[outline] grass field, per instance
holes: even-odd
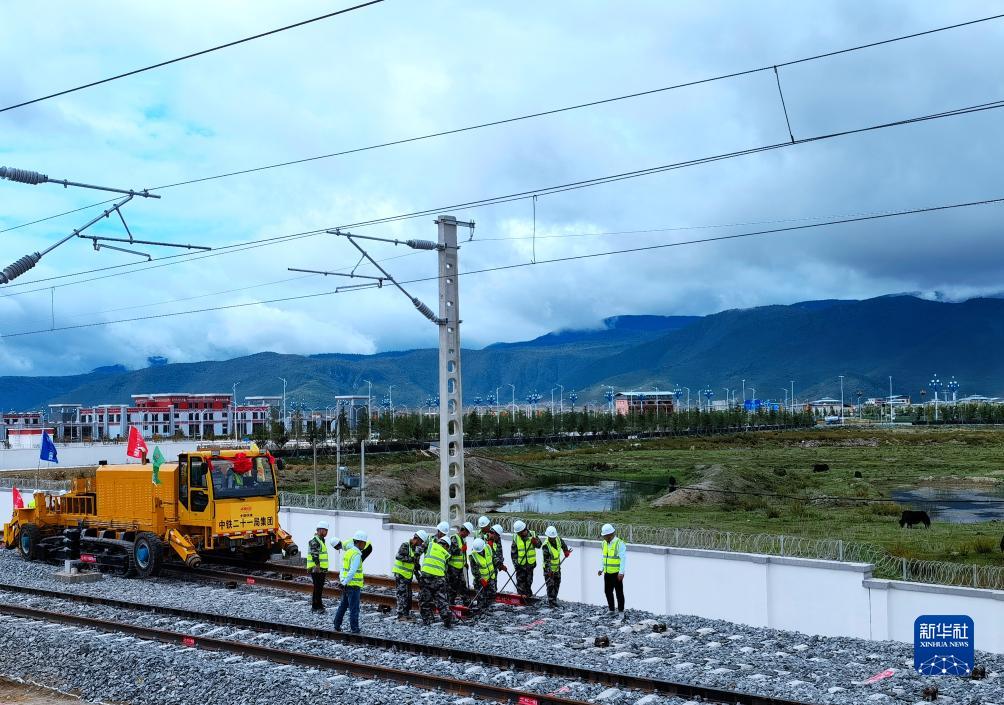
[[[562,514],[562,518],[599,519],[656,526],[712,528],[729,531],[843,539],[874,543],[901,557],[1003,565],[1004,556],[999,549],[1004,522],[992,521],[973,524],[952,524],[935,521],[931,528],[901,529],[897,522],[903,507],[883,500],[897,487],[974,485],[986,490],[1004,486],[1004,432],[990,429],[850,428],[697,438],[680,438],[578,445],[551,452],[539,447],[474,450],[472,454],[499,461],[513,470],[502,482],[489,476],[468,480],[468,503],[494,494],[500,489],[569,482],[621,479],[651,484],[638,486],[654,493],[629,510],[603,514]],[[373,478],[383,475],[385,489],[404,488],[397,498],[407,504],[432,506],[438,491],[438,464],[435,459],[401,454],[369,460],[368,473]],[[654,507],[650,501],[664,494],[671,475],[681,488],[695,486],[718,492],[677,490],[678,506]],[[310,491],[301,467],[289,489]],[[812,472],[814,463],[828,463],[829,472]],[[808,502],[803,499],[822,496],[841,499]]]

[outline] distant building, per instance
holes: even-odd
[[[48,431],[51,435],[54,431],[45,425],[45,420],[41,411],[16,412],[12,411],[2,414],[3,440],[12,448],[40,448],[43,431]]]
[[[672,391],[656,391],[633,391],[617,392],[614,396],[614,404],[616,413],[620,415],[637,414],[642,414],[650,411],[655,414],[673,413],[674,407],[674,395]]]

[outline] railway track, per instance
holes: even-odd
[[[409,641],[346,633],[291,624],[271,622],[156,605],[122,601],[108,598],[0,583],[0,593],[19,596],[26,600],[34,597],[137,613],[161,615],[171,624],[216,625],[211,635],[158,629],[141,624],[97,618],[19,604],[0,603],[0,614],[72,624],[107,631],[117,631],[163,642],[232,652],[278,662],[334,670],[352,674],[386,679],[419,687],[525,705],[572,705],[581,701],[550,694],[531,693],[471,680],[463,680],[422,672],[409,671],[357,661],[321,656],[302,650],[279,649],[273,646],[249,643],[254,638],[243,640],[250,633],[280,635],[315,641],[325,641],[379,649],[394,653],[410,653],[444,662],[467,662],[512,671],[519,671],[654,694],[738,705],[810,705],[803,702],[606,671]],[[236,629],[229,639],[216,635],[221,628]]]

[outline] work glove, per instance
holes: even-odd
[[[603,575],[603,571],[601,570],[600,569],[597,573],[598,576],[602,576]]]
[[[571,549],[566,549],[564,552],[564,557],[567,558],[571,553],[572,552]]]
[[[486,579],[481,579],[480,582],[482,588],[486,588],[488,585],[488,580]]]
[[[500,565],[499,568],[500,571],[508,573],[508,568],[503,564],[504,565]]]

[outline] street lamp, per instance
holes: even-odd
[[[285,378],[279,377],[278,379],[282,381],[283,385],[282,406],[282,425],[284,432],[287,428],[286,401],[286,395],[287,381]]]
[[[943,384],[936,374],[935,374],[929,384],[930,387],[934,393],[935,418],[935,422],[938,422],[938,392],[943,388]]]
[[[687,393],[687,398],[686,407],[689,412],[690,408],[690,395],[691,391],[690,388],[685,386],[684,389],[686,389]]]
[[[840,384],[840,423],[842,426],[844,422],[843,418],[844,414],[843,406],[844,402],[843,393],[843,384],[844,376],[839,374]]]
[[[947,389],[952,392],[952,401],[954,404],[957,400],[957,392],[960,387],[960,383],[953,376],[947,385]]]
[[[240,382],[234,382],[233,387],[233,395],[232,399],[233,405],[233,422],[234,438],[235,442],[238,438],[237,429],[237,409],[236,388]]]
[[[614,387],[608,385],[605,393],[605,397],[608,403],[610,415],[613,416],[614,412],[614,397],[615,399]]]
[[[889,381],[889,403],[890,423],[894,423],[895,417],[893,403],[893,396],[892,377],[891,375],[888,377]]]
[[[361,381],[367,382],[368,388],[366,411],[367,415],[367,439],[372,438],[372,413],[371,408],[372,386],[372,382],[365,379]]]

